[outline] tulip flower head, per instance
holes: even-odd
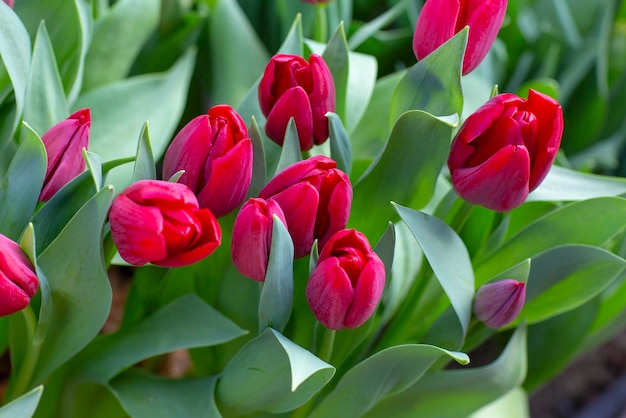
[[[131,265],[140,266],[149,262],[156,265],[167,267],[177,267],[192,264],[208,256],[218,247],[221,241],[221,231],[216,219],[208,209],[200,208],[193,192],[184,184],[155,180],[142,180],[132,184],[113,200],[109,215],[112,237],[121,257]]]
[[[360,326],[369,319],[375,310],[381,298],[385,285],[385,270],[384,265],[378,256],[372,249],[365,235],[353,229],[339,231],[334,234],[323,248],[306,288],[306,298],[317,320],[330,329],[337,330],[345,328],[355,328]]]
[[[352,199],[352,188],[348,176],[342,171],[336,168],[336,162],[326,156],[316,156],[296,163],[288,167],[272,179],[259,193],[259,198],[275,200],[280,206],[284,214],[287,224],[287,228],[293,240],[295,257],[299,258],[309,254],[315,239],[319,241],[320,248],[324,246],[332,234],[344,228],[348,221]]]
[[[163,177],[167,180],[178,171],[185,170],[179,181],[193,190],[197,197],[200,207],[208,208],[217,218],[226,215],[242,203],[250,186],[252,175],[252,145],[244,122],[232,107],[227,105],[217,105],[208,110],[208,114],[199,116],[190,121],[176,136],[167,150],[164,158]]]
[[[65,120],[55,125],[46,132],[41,138],[47,153],[47,166],[44,183],[39,197],[39,201],[47,201],[66,184],[84,170],[86,164],[83,158],[82,150],[88,148],[91,119],[89,108],[85,108],[74,113]]]
[[[265,129],[267,136],[273,141],[282,146],[289,119],[294,118],[302,152],[310,150],[314,144],[319,145],[327,140],[329,133],[326,112],[334,112],[336,96],[334,82],[330,70],[322,57],[316,54],[311,55],[308,62],[302,57],[294,55],[278,54],[273,57],[266,67],[258,89],[258,93],[261,110],[267,119]]]
[[[419,15],[413,39],[413,49],[416,56],[420,61],[467,26],[469,26],[468,40],[464,57],[462,74],[467,74],[477,67],[487,54],[495,40],[504,19],[508,0],[427,0]]]
[[[510,279],[498,281],[486,284],[479,288],[475,295],[474,310],[478,319],[484,322],[486,326],[494,329],[503,327],[515,320],[523,307],[525,301],[526,283]]]
[[[448,161],[453,187],[460,197],[470,202],[496,211],[505,212],[520,206],[526,199],[530,191],[538,187],[548,173],[555,158],[560,144],[563,128],[562,109],[558,102],[550,97],[530,89],[527,101],[513,94],[505,93],[494,97],[474,113],[468,117],[453,140]]]
[[[10,315],[23,309],[29,304],[31,299],[37,291],[39,284],[34,267],[19,245],[5,236],[0,234],[0,316]]]
[[[271,248],[274,214],[286,225],[284,214],[276,201],[256,198],[251,198],[241,208],[235,220],[232,236],[231,251],[233,263],[240,273],[254,281],[264,282]]]

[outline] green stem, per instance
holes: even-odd
[[[326,362],[329,362],[331,358],[334,345],[336,331],[334,330],[327,329],[324,333],[318,353],[318,357]]]
[[[322,43],[326,43],[327,39],[328,27],[326,11],[326,3],[317,3],[314,8],[315,10],[315,26],[313,36],[313,40]]]
[[[10,394],[6,399],[11,400],[16,398],[27,392],[40,354],[41,344],[32,344],[36,332],[37,324],[37,319],[31,306],[29,305],[21,311],[26,325],[27,340],[31,345],[27,350],[22,362],[20,365],[13,365],[18,367],[16,374],[16,378],[10,390]]]

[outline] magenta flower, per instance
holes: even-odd
[[[39,286],[39,282],[33,265],[17,243],[0,234],[0,316],[10,315],[23,309],[29,304],[31,299],[36,293]]]
[[[500,328],[510,323],[515,320],[523,307],[525,300],[525,283],[510,279],[503,280],[486,284],[479,288],[475,295],[474,310],[477,318],[485,323],[485,325],[491,328]]]

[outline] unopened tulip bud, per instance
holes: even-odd
[[[85,162],[81,151],[88,148],[91,119],[89,108],[85,108],[74,113],[65,120],[50,128],[41,138],[47,153],[47,168],[44,183],[39,197],[39,201],[47,201],[61,188],[85,169]]]
[[[355,328],[360,326],[368,320],[374,312],[381,298],[385,285],[385,269],[384,265],[378,256],[372,249],[365,235],[353,229],[339,231],[333,235],[323,248],[306,288],[306,298],[317,320],[329,329],[338,330],[344,328]]]
[[[486,284],[479,288],[475,295],[474,310],[477,318],[485,323],[485,325],[491,328],[500,328],[510,323],[515,320],[523,307],[525,300],[525,283],[510,279],[503,280]]]
[[[233,263],[241,274],[253,280],[261,282],[265,281],[265,277],[271,248],[274,214],[286,225],[286,221],[282,210],[276,201],[252,198],[242,206],[235,220],[232,236],[231,251]]]
[[[34,267],[19,245],[5,236],[0,234],[0,316],[10,315],[25,308],[37,291],[39,284]]]

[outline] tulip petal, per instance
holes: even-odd
[[[507,0],[479,0],[475,1],[468,1],[469,6],[467,12],[466,21],[461,23],[464,26],[469,25],[470,27],[467,46],[464,58],[463,67],[463,75],[467,74],[476,68],[486,56],[494,42],[503,23],[506,12]]]
[[[293,117],[295,122],[298,134],[301,150],[304,151],[310,150],[313,146],[313,116],[310,102],[306,92],[302,87],[298,86],[286,91],[277,101],[268,116],[265,127],[265,131],[269,138],[279,145],[282,146],[289,119]]]
[[[385,270],[384,265],[378,256],[374,253],[370,251],[366,264],[356,282],[353,301],[344,320],[344,326],[348,328],[355,328],[360,326],[367,321],[374,312],[382,296],[385,285]]]
[[[421,9],[416,26],[413,39],[413,50],[416,57],[420,60],[424,58],[455,35],[455,21],[454,17],[458,15],[460,8],[459,0],[428,0]]]
[[[310,307],[317,320],[330,329],[338,330],[344,328],[344,319],[352,301],[354,292],[350,280],[344,270],[340,267],[337,259],[333,257],[318,263],[313,272],[306,288],[306,297]]]
[[[8,278],[0,271],[0,316],[4,316],[9,315],[25,308],[30,302],[31,297],[21,288]]]
[[[324,142],[329,137],[329,126],[326,114],[335,111],[336,94],[334,82],[329,68],[323,58],[316,54],[311,54],[309,59],[311,76],[313,83],[312,89],[309,93],[309,99],[311,104],[313,124],[313,133],[314,143],[318,145]]]
[[[190,188],[183,184],[156,180],[141,180],[130,185],[122,192],[130,199],[142,205],[149,205],[154,204],[164,208],[173,207],[178,209],[182,206],[192,209],[199,208],[196,197]]]
[[[0,234],[0,271],[11,281],[21,288],[29,297],[33,297],[37,291],[39,284],[33,265],[19,245],[5,236]]]
[[[327,204],[320,203],[315,227],[314,236],[319,242],[319,247],[323,248],[331,236],[337,232],[345,228],[349,218],[351,205],[353,194],[352,187],[346,174],[338,170],[334,170],[337,174],[339,180],[330,193]],[[321,194],[329,193],[326,191],[322,191]]]

